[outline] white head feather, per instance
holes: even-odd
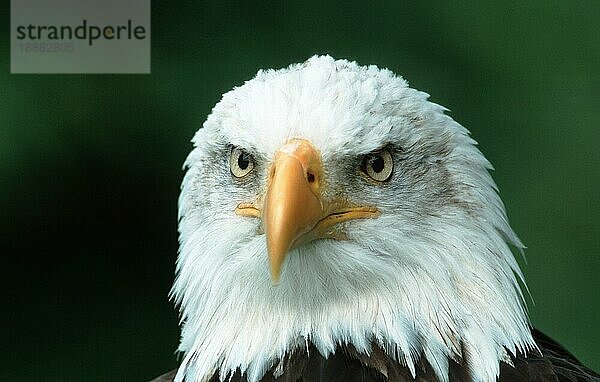
[[[238,368],[252,381],[258,381],[285,353],[311,341],[324,356],[333,353],[338,345],[350,343],[367,354],[375,343],[414,372],[416,361],[423,356],[432,366],[441,381],[447,381],[449,358],[466,363],[474,381],[496,381],[500,361],[508,359],[508,353],[535,348],[517,279],[523,278],[509,247],[523,248],[508,222],[494,183],[488,171],[491,167],[462,126],[443,113],[446,109],[428,101],[428,94],[409,88],[405,81],[388,70],[317,55],[306,62],[278,70],[259,71],[255,78],[225,94],[193,139],[195,147],[187,159],[179,206],[180,251],[177,266],[177,276],[172,293],[182,313],[182,336],[179,348],[185,355],[176,380],[205,381],[218,369],[222,379]],[[292,251],[287,258],[279,285],[271,285],[265,239],[259,221],[234,214],[237,204],[251,201],[264,191],[267,167],[277,149],[291,137],[308,139],[321,153],[329,191],[356,203],[375,205],[381,212],[381,217],[344,223],[347,241],[315,240]],[[359,157],[391,144],[401,150],[391,182],[381,187],[351,175]],[[231,179],[228,158],[231,146],[243,147],[253,155],[257,163],[254,177],[243,185]]]

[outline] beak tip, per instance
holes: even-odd
[[[271,277],[271,281],[273,285],[277,285],[280,281],[281,274],[284,261],[289,250],[288,248],[278,248],[268,244],[269,264],[270,273]]]
[[[280,272],[278,271],[272,270],[271,275],[271,283],[274,287],[275,286],[279,285],[280,281]]]

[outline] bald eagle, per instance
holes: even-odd
[[[305,62],[284,69],[261,71],[251,80],[225,94],[193,138],[194,148],[188,157],[179,203],[180,247],[172,296],[181,311],[181,367],[157,380],[182,382],[229,381],[507,381],[588,381],[600,378],[555,342],[530,326],[521,287],[524,278],[510,249],[524,247],[509,225],[504,207],[489,172],[491,167],[465,128],[445,114],[445,108],[429,101],[426,93],[410,88],[405,80],[388,70],[316,55]]]

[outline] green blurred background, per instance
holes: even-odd
[[[600,153],[600,3],[560,1],[465,3],[441,1],[415,2],[233,2],[215,0],[206,2],[152,2],[152,75],[9,75],[9,2],[0,9],[0,141],[1,280],[5,283],[1,318],[2,334],[0,380],[45,381],[146,380],[177,365],[174,353],[178,340],[178,316],[167,296],[172,281],[177,248],[176,205],[183,161],[192,146],[188,143],[222,93],[252,77],[259,68],[280,67],[323,53],[389,68],[408,79],[412,86],[432,94],[432,100],[448,107],[452,116],[468,128],[496,169],[494,174],[514,228],[528,247],[524,270],[534,302],[529,304],[533,323],[566,346],[590,367],[600,371],[600,281]]]

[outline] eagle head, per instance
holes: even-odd
[[[194,148],[188,157],[179,203],[180,249],[172,294],[181,311],[182,333],[179,350],[185,354],[177,379],[203,382],[217,372],[222,381],[238,369],[251,381],[258,381],[289,352],[312,343],[325,358],[342,345],[351,345],[365,355],[376,345],[415,373],[415,364],[422,358],[430,364],[441,381],[447,380],[450,360],[466,363],[474,380],[494,381],[499,373],[499,363],[513,353],[534,348],[519,282],[523,278],[509,246],[523,248],[509,224],[486,160],[465,128],[446,115],[443,107],[428,101],[428,94],[409,87],[406,81],[388,70],[322,55],[284,69],[259,71],[255,77],[225,94],[193,138]]]

